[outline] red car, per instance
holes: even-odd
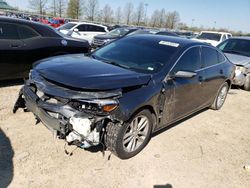
[[[59,27],[65,23],[65,20],[61,18],[51,18],[53,19],[49,19],[49,25],[50,25],[55,28]]]

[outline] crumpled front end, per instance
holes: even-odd
[[[235,75],[233,79],[233,84],[236,85],[240,86],[244,85],[247,73],[248,73],[248,69],[246,67],[237,65],[236,64]]]
[[[35,116],[38,122],[41,122],[59,138],[65,139],[69,144],[73,144],[83,148],[87,148],[91,146],[97,145],[102,142],[103,127],[109,122],[119,122],[111,116],[111,112],[116,110],[119,104],[117,99],[121,96],[121,90],[103,91],[84,91],[66,88],[51,82],[39,75],[36,71],[32,71],[31,78],[27,81],[21,90],[17,101],[13,110],[14,114],[19,108],[22,108],[32,112]]]

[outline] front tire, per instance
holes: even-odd
[[[214,110],[219,110],[223,105],[226,99],[229,89],[229,85],[226,81],[220,88],[214,101],[210,108]]]
[[[130,121],[121,125],[110,123],[108,124],[106,128],[105,143],[106,147],[113,153],[122,159],[128,159],[136,155],[146,146],[150,139],[152,130],[153,120],[151,112],[147,110],[143,110],[138,113],[132,117]]]
[[[249,72],[246,76],[245,82],[243,88],[245,89],[243,90],[250,91],[250,74]]]

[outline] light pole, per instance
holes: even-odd
[[[144,14],[145,20],[145,25],[147,25],[147,9],[149,4],[147,3],[144,4],[145,8],[145,16]]]
[[[216,21],[214,21],[214,30],[216,27]]]
[[[192,19],[191,28],[193,28],[194,23],[195,19]]]

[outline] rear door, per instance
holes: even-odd
[[[202,46],[202,59],[204,74],[204,84],[203,82],[204,88],[204,94],[202,95],[207,102],[207,104],[211,103],[216,95],[218,91],[218,90],[224,81],[224,74],[223,70],[225,65],[226,60],[224,56],[218,51],[214,48],[206,46]]]
[[[24,45],[22,41],[20,39],[17,28],[17,25],[9,23],[1,22],[0,23],[0,80],[6,79],[10,79],[22,77],[22,72],[20,72],[21,68],[22,68],[23,56],[21,49],[22,49]]]
[[[19,36],[22,41],[24,45],[23,46],[20,50],[22,53],[22,62],[20,63],[21,67],[20,68],[20,72],[22,72],[23,76],[26,77],[28,76],[29,71],[32,67],[33,62],[44,57],[47,57],[45,53],[44,55],[43,48],[45,46],[41,45],[41,42],[42,38],[34,29],[27,25],[19,25],[18,23],[17,27]],[[49,45],[49,40],[48,43]]]

